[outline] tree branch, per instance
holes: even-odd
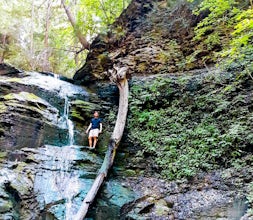
[[[81,32],[77,24],[76,23],[75,19],[69,9],[65,3],[65,0],[61,0],[61,3],[65,11],[69,21],[70,21],[71,24],[75,32],[76,36],[81,44],[82,44],[83,48],[89,50],[90,46],[89,42],[87,40],[83,34]]]

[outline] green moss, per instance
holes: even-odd
[[[177,42],[175,40],[171,40],[165,45],[165,49],[163,50],[161,50],[161,52],[157,54],[156,59],[159,62],[163,64],[168,63],[173,63],[175,60],[176,62],[183,59],[183,55],[181,51],[181,49]]]
[[[99,107],[98,105],[90,102],[88,102],[81,100],[74,100],[76,101],[72,101],[71,104],[74,108],[75,107],[81,108],[87,110],[91,110],[95,109]]]
[[[71,117],[74,118],[81,120],[84,120],[84,117],[80,115],[80,112],[78,112],[74,110],[74,111],[71,112]]]
[[[117,25],[112,31],[113,31],[114,37],[117,39],[115,40],[119,40],[126,35],[126,30],[121,25]]]
[[[133,170],[127,169],[129,170],[127,170],[123,173],[127,176],[136,176],[136,172]]]
[[[3,98],[6,100],[11,100],[16,99],[20,101],[30,101],[32,102],[37,101],[42,99],[40,98],[34,94],[33,93],[21,92],[19,93],[10,93],[4,96]]]
[[[155,211],[156,215],[161,216],[168,216],[169,212],[170,212],[170,208],[167,206],[167,202],[163,199],[161,199],[157,201],[155,205]]]
[[[0,82],[7,82],[18,83],[22,82],[22,79],[20,78],[16,78],[12,77],[14,78],[1,79]]]
[[[6,81],[14,83],[18,83],[22,82],[22,79],[20,78],[8,78],[8,80]]]
[[[12,93],[10,93],[6,95],[3,97],[5,100],[10,100],[14,99],[14,94]]]
[[[0,157],[1,159],[6,157],[7,153],[8,152],[0,152]]]
[[[148,64],[144,62],[142,62],[138,64],[136,68],[138,72],[144,73],[143,72],[148,68]]]
[[[17,167],[15,168],[15,172],[22,173],[25,168],[27,165],[25,162],[19,162]]]
[[[6,112],[7,110],[7,108],[5,104],[0,102],[0,114]]]
[[[97,61],[100,65],[101,66],[103,67],[104,66],[110,61],[110,58],[108,56],[108,52],[105,52],[103,53],[99,55],[98,54],[97,60],[99,61]]]
[[[75,100],[71,102],[72,105],[76,105],[89,106],[90,104],[90,102],[88,102],[81,100]]]
[[[1,198],[0,199],[0,213],[4,213],[12,210],[13,208],[13,206],[11,201],[7,201]]]
[[[101,107],[96,104],[88,102],[81,100],[75,100],[71,102],[70,114],[73,119],[79,121],[83,121],[88,118],[89,120],[90,118],[90,113],[97,109],[101,109],[99,108]]]

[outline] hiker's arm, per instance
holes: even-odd
[[[102,123],[100,123],[100,131],[99,131],[101,134],[102,130]]]
[[[87,127],[86,133],[88,133],[92,125],[91,122],[88,128]]]

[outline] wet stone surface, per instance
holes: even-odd
[[[90,123],[91,112],[102,107],[109,108],[107,103],[101,101],[92,93],[79,86],[74,85],[47,74],[41,74],[34,72],[12,72],[8,74],[6,69],[4,74],[0,75],[0,164],[0,219],[32,219],[47,219],[72,220],[95,177],[102,163],[102,158],[107,146],[99,146],[109,137],[105,130],[98,145],[98,150],[93,151],[87,148],[87,137],[83,129]],[[92,218],[98,218],[109,206],[113,206],[108,215],[114,218],[119,215],[120,207],[134,198],[133,193],[116,181],[112,181],[105,185],[97,210],[91,214]]]

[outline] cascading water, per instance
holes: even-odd
[[[71,184],[70,185],[68,181],[65,185],[65,189],[64,193],[66,197],[66,206],[65,219],[67,220],[71,220],[71,216],[75,215],[74,214],[72,210],[72,199],[75,194],[79,191],[79,181],[78,176],[72,174],[72,172],[67,174],[67,179],[69,179],[71,180]],[[74,125],[72,121],[72,120],[69,119],[69,112],[70,104],[68,100],[68,99],[67,95],[65,98],[64,113],[63,117],[65,120],[67,125],[68,131],[68,140],[69,145],[65,147],[68,148],[74,145]],[[65,179],[65,173],[63,176],[63,179]],[[67,167],[67,171],[69,171],[69,167]]]
[[[72,162],[77,159],[76,151],[75,147],[71,146],[65,146],[61,147],[53,146],[48,145],[41,149],[45,152],[42,154],[46,156],[43,159],[43,165],[44,169],[39,173],[37,173],[35,183],[35,190],[38,194],[40,198],[38,199],[45,203],[47,207],[53,206],[60,202],[60,203],[65,204],[65,220],[70,220],[76,207],[73,207],[72,201],[73,197],[77,195],[80,190],[80,185],[79,176],[76,170],[72,170]],[[57,206],[55,212],[58,213]],[[58,218],[61,219],[60,215]]]
[[[72,198],[79,192],[80,188],[79,177],[75,171],[71,170],[72,166],[72,162],[76,160],[76,150],[74,145],[74,126],[73,122],[69,118],[69,103],[68,98],[69,97],[65,96],[64,111],[59,121],[59,126],[68,129],[68,145],[62,147],[54,146],[45,146],[45,150],[44,155],[48,156],[44,161],[44,166],[46,170],[49,166],[51,171],[43,172],[36,176],[39,184],[37,189],[39,193],[43,195],[44,199],[47,204],[53,204],[57,201],[64,200],[65,202],[65,220],[70,220],[74,210],[72,202]]]
[[[58,121],[58,125],[62,130],[67,130],[68,140],[68,144],[63,147],[47,145],[39,150],[43,151],[39,156],[42,163],[43,170],[39,171],[36,176],[35,183],[35,190],[38,195],[38,199],[41,204],[45,203],[45,207],[49,207],[49,211],[55,214],[56,219],[72,220],[72,217],[79,207],[72,201],[81,190],[81,187],[85,187],[80,179],[80,172],[74,168],[74,162],[80,159],[82,152],[80,152],[79,146],[74,146],[74,122],[69,118],[70,106],[70,99],[68,90],[65,84],[59,87],[60,93],[59,91],[60,96],[64,101],[64,105],[63,112]],[[62,84],[62,81],[55,77],[52,77],[46,80],[53,80],[55,85]],[[44,155],[43,159],[40,155]],[[80,94],[79,89],[77,94]],[[85,156],[81,156],[85,159]],[[83,91],[82,93],[86,95]]]
[[[64,128],[68,129],[68,142],[69,146],[72,146],[74,143],[74,125],[72,121],[72,120],[69,119],[69,112],[70,104],[68,98],[68,97],[66,94],[64,101],[65,99],[64,107],[64,111],[63,115],[60,119],[59,121],[59,125],[63,127]]]

